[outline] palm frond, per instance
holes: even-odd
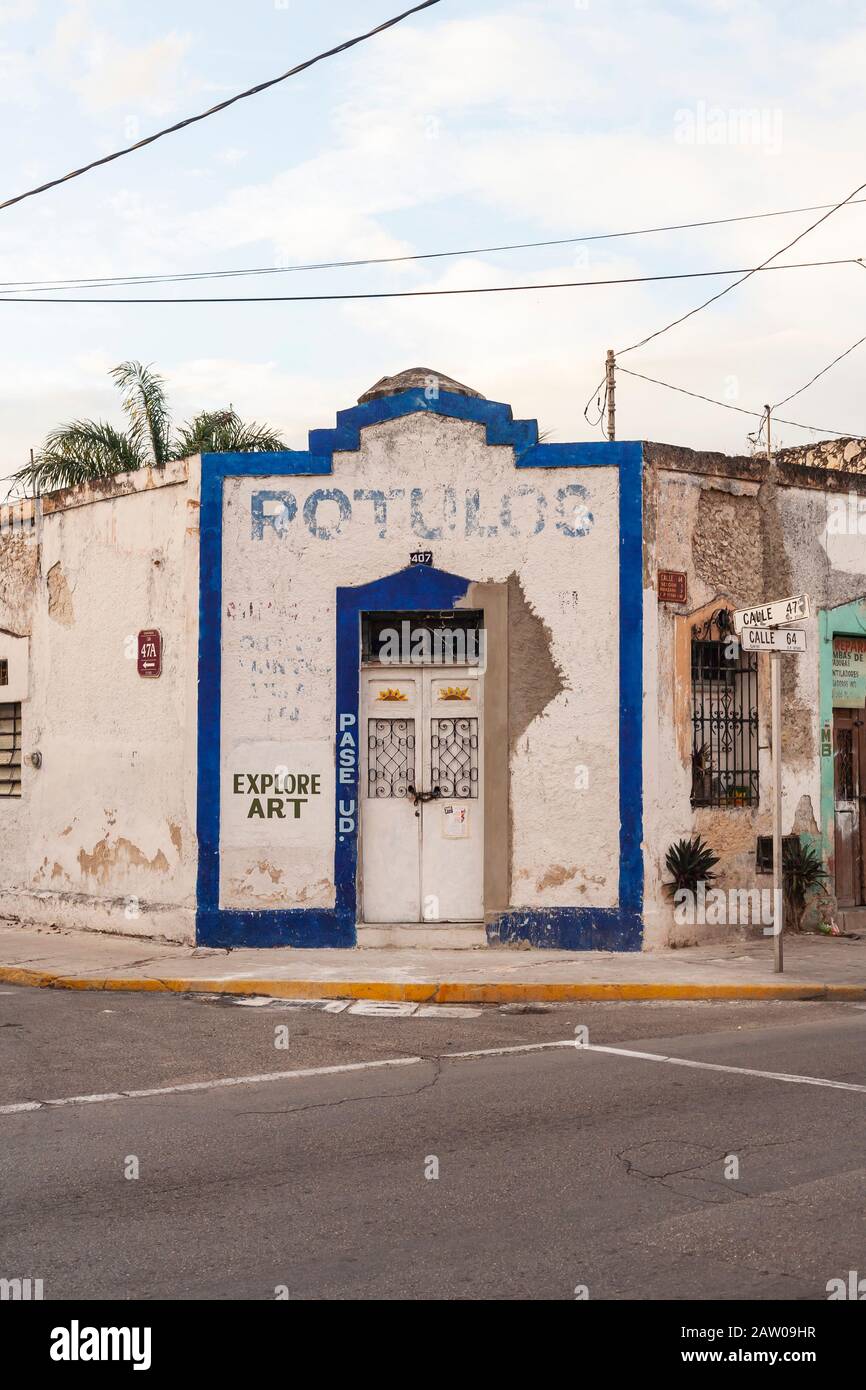
[[[126,433],[102,421],[78,420],[51,430],[35,459],[13,475],[9,482],[37,495],[143,467],[204,452],[262,452],[283,450],[287,447],[277,430],[242,420],[233,408],[199,412],[172,440],[170,415],[162,377],[149,366],[132,360],[121,363],[110,372],[117,386],[125,393],[122,404],[131,424]]]
[[[261,426],[253,422],[244,422],[238,414],[231,409],[201,412],[191,421],[186,423],[172,443],[172,456],[178,458],[187,457],[199,453],[250,452],[264,452],[284,450],[287,446],[280,434],[269,426]]]
[[[56,428],[48,434],[42,447],[33,461],[14,474],[12,482],[22,484],[36,495],[73,486],[99,478],[140,468],[146,460],[139,451],[136,440],[105,422],[80,420]]]
[[[117,386],[125,393],[122,404],[131,422],[131,434],[140,446],[148,449],[153,463],[162,464],[171,456],[169,440],[171,427],[170,415],[163,378],[148,365],[133,360],[122,363],[112,369],[111,374]]]

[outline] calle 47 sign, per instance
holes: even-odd
[[[811,607],[809,598],[805,593],[787,598],[767,602],[752,607],[734,611],[732,615],[734,630],[737,634],[748,628],[774,628],[803,620],[811,616]]]

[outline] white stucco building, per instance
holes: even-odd
[[[538,945],[634,950],[668,941],[676,930],[661,879],[668,844],[699,829],[719,852],[722,881],[755,883],[759,837],[769,833],[770,752],[764,662],[719,660],[729,609],[808,585],[818,614],[807,624],[811,650],[787,669],[784,828],[813,838],[835,873],[836,841],[854,844],[854,783],[833,784],[839,747],[859,749],[856,719],[833,715],[841,695],[832,639],[866,632],[866,570],[862,538],[828,527],[832,506],[866,494],[866,478],[785,460],[769,474],[767,463],[635,443],[539,443],[537,425],[443,376],[419,370],[380,382],[330,428],[311,430],[308,451],[198,457],[5,508],[0,516],[0,917],[222,945],[335,945],[528,940]],[[863,861],[846,857],[847,895],[863,903]]]

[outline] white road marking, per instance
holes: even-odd
[[[472,1059],[478,1057],[497,1056],[553,1049],[570,1048],[576,1047],[573,1039],[558,1041],[551,1041],[538,1043],[507,1046],[489,1049],[443,1054],[443,1060],[455,1060]]]
[[[419,1018],[424,1017],[449,1019],[447,1018],[472,1018],[480,1016],[484,1011],[480,1008],[476,1008],[458,1005],[423,1005],[418,1007],[415,1017]]]
[[[239,1007],[254,1008],[267,1008],[272,1011],[292,1011],[305,1010],[336,1014],[346,1011],[355,1015],[375,1017],[455,1018],[474,1018],[482,1016],[484,1010],[480,1007],[457,1005],[422,1005],[408,1001],[342,1000],[273,997],[269,996],[240,997],[215,994],[200,994],[199,998],[212,1003],[222,1003],[227,1002]]]
[[[577,1045],[573,1039],[560,1040],[443,1054],[436,1058],[411,1056],[321,1067],[232,1077],[153,1088],[75,1096],[43,1101],[32,1101],[0,1106],[0,1116],[44,1109],[199,1092],[243,1085],[252,1085],[412,1065],[435,1061],[448,1062],[569,1048],[577,1052],[593,1052],[678,1066],[862,1093],[866,1093],[866,1085],[821,1078],[698,1061],[653,1053],[593,1044]]]
[[[828,1079],[756,1069],[746,1068],[692,1060],[669,1056],[605,1046],[588,1044],[575,1050],[590,1051],[671,1064],[691,1068],[770,1079],[797,1084],[819,1086],[862,1093],[866,1093],[866,1084],[850,1083]]]
[[[355,1072],[360,1071],[412,1065],[428,1060],[418,1056],[404,1057],[289,1071],[223,1078],[206,1081],[179,1084],[172,1086],[68,1097],[43,1101],[36,1101],[0,1106],[0,1115],[69,1106],[197,1092],[249,1084],[260,1084]]]
[[[418,1008],[418,1004],[406,1001],[390,1001],[371,999],[365,999],[352,1004],[348,1010],[348,1014],[372,1017],[407,1017],[413,1015]]]

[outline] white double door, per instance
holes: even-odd
[[[418,923],[475,922],[483,920],[483,677],[475,668],[385,667],[361,671],[362,762],[361,801],[361,875],[362,917],[366,923]]]

